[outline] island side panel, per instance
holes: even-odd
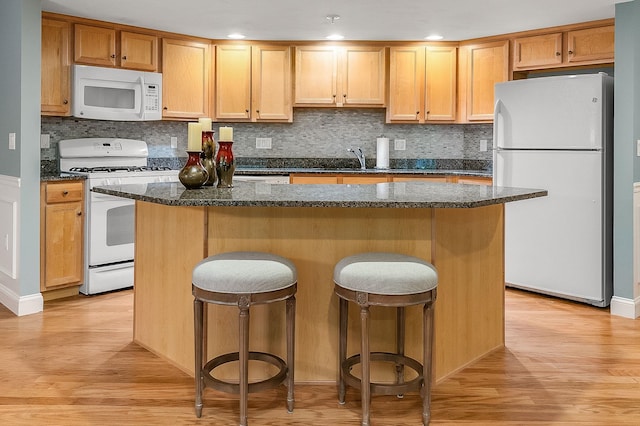
[[[468,209],[436,209],[434,223],[434,262],[439,274],[438,297],[435,314],[435,378],[440,379],[461,369],[492,351],[504,346],[504,204]]]
[[[333,291],[333,267],[341,258],[361,251],[389,251],[409,254],[431,260],[431,209],[319,208],[231,207],[209,207],[209,254],[237,250],[261,250],[285,256],[295,262],[298,270],[298,282],[296,326],[296,382],[336,382],[338,375],[338,300]],[[251,310],[251,350],[268,350],[284,356],[284,306],[280,304],[257,306]],[[237,350],[237,308],[215,306],[209,309],[209,356]],[[373,307],[371,346],[376,350],[393,350],[395,342],[395,309]],[[421,308],[416,306],[407,312],[407,354],[419,359],[421,351]],[[349,354],[359,351],[359,313],[356,304],[350,304],[350,319]],[[233,367],[218,369],[220,377],[236,378],[237,372]],[[393,380],[392,369],[373,375],[380,380]],[[262,377],[265,373],[254,366],[250,373],[253,378]]]
[[[174,207],[140,201],[136,201],[135,280],[134,291],[134,341],[147,349],[168,360],[183,370],[193,374],[194,334],[191,283],[192,268],[205,256],[205,207]]]

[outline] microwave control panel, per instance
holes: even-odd
[[[145,111],[160,111],[160,102],[159,98],[160,96],[159,89],[159,85],[155,84],[145,84]]]

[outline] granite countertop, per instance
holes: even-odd
[[[491,171],[481,170],[440,169],[400,169],[396,168],[384,169],[369,168],[364,170],[357,168],[294,168],[290,167],[284,168],[278,168],[240,167],[235,169],[235,174],[242,175],[287,175],[296,173],[313,174],[371,174],[394,175],[448,175],[465,176],[492,177]]]
[[[86,180],[86,176],[81,175],[77,175],[61,174],[43,174],[39,177],[41,182],[50,182],[70,180]]]
[[[173,206],[239,206],[288,207],[346,207],[411,208],[472,208],[546,196],[547,190],[443,183],[419,182],[403,182],[355,185],[324,185],[270,184],[262,182],[236,182],[233,188],[224,188],[206,187],[188,190],[180,183],[163,183],[114,185],[92,188],[96,192],[137,200]]]

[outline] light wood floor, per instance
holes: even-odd
[[[132,291],[124,291],[96,297],[80,297],[46,303],[44,313],[18,318],[0,305],[0,425],[237,425],[238,408],[237,399],[206,389],[203,417],[197,420],[193,410],[193,383],[190,377],[132,342]],[[551,424],[640,425],[640,321],[610,316],[607,310],[508,289],[506,303],[506,348],[492,354],[435,386],[433,391],[432,424],[547,425]],[[295,413],[286,414],[284,389],[249,395],[249,420],[251,425],[359,425],[360,406],[357,395],[349,390],[346,406],[338,405],[334,386],[297,385]],[[420,425],[420,402],[417,395],[407,395],[401,400],[391,397],[374,397],[372,405],[372,425]]]

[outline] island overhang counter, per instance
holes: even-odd
[[[258,182],[239,182],[232,188],[205,187],[188,191],[179,183],[97,186],[93,191],[136,200],[134,311],[134,341],[192,375],[194,370],[192,268],[204,257],[225,251],[250,250],[271,252],[291,259],[298,269],[296,332],[296,382],[335,382],[338,376],[338,301],[333,292],[332,268],[343,257],[363,251],[388,251],[417,256],[433,263],[439,274],[438,294],[435,308],[434,379],[440,380],[504,345],[504,203],[546,196],[545,190],[439,183],[417,182],[386,183],[371,185],[281,185]],[[280,306],[260,305],[251,309],[250,349],[284,354],[284,311]],[[237,350],[237,307],[216,306],[207,311],[208,357]],[[395,310],[379,308],[372,316],[371,350],[392,350],[395,344]],[[407,310],[406,354],[421,361],[421,310],[417,307]],[[348,352],[359,352],[357,310],[351,309]],[[380,368],[373,380],[392,380],[393,372]],[[219,377],[234,377],[232,366],[223,367]],[[255,379],[268,373],[252,367],[251,374]]]

